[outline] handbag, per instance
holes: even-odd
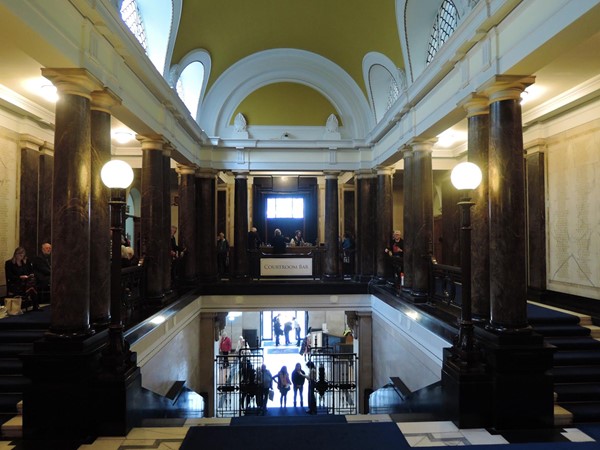
[[[274,391],[273,389],[269,389],[268,396],[269,400],[271,400],[271,402],[274,398]]]
[[[7,314],[11,316],[19,315],[23,314],[22,309],[22,297],[16,297],[8,298],[8,297],[4,299],[6,311]]]

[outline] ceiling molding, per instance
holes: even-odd
[[[374,120],[367,101],[361,89],[345,71],[328,59],[308,51],[293,49],[271,49],[254,54],[239,61],[222,74],[207,94],[200,108],[199,123],[209,136],[227,137],[230,120],[237,107],[249,94],[266,85],[279,82],[294,82],[303,84],[312,88],[319,92],[330,101],[339,113],[348,138],[363,138],[374,125]]]

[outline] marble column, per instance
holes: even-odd
[[[324,269],[323,278],[326,280],[334,280],[339,278],[339,213],[338,172],[325,173],[325,248]]]
[[[403,258],[404,284],[401,291],[411,293],[414,280],[414,253],[413,249],[414,235],[414,217],[413,174],[413,153],[412,148],[408,147],[403,150],[404,173],[403,197],[404,208],[403,209],[403,237],[404,243]]]
[[[142,146],[142,191],[141,214],[141,252],[146,272],[146,298],[153,303],[162,303],[164,296],[164,267],[163,249],[169,244],[164,242],[166,238],[164,227],[163,205],[164,201],[163,192],[164,187],[163,160],[163,147],[164,143],[161,137],[150,137],[138,136]]]
[[[196,196],[198,216],[197,217],[197,231],[198,257],[197,262],[199,269],[200,280],[206,282],[211,282],[217,280],[216,248],[216,171],[212,169],[199,169],[196,173],[196,184],[197,192]]]
[[[537,140],[527,149],[526,160],[527,223],[528,227],[528,285],[528,290],[540,293],[545,291],[547,287],[546,282],[546,223],[545,160],[546,144],[545,140]]]
[[[393,211],[392,188],[392,180],[393,168],[389,167],[378,167],[377,172],[376,215],[375,213],[376,229],[377,236],[374,241],[376,261],[376,275],[379,280],[384,280],[390,278],[392,274],[392,269],[387,259],[384,249],[389,247],[393,229]]]
[[[356,242],[357,254],[356,263],[357,261],[356,275],[357,281],[365,282],[371,280],[375,274],[375,248],[373,244],[376,237],[376,221],[372,218],[376,217],[374,199],[376,195],[376,175],[370,170],[362,170],[356,172],[357,188],[357,227]]]
[[[467,112],[468,128],[468,161],[477,165],[482,170],[482,180],[480,185],[472,194],[472,200],[474,204],[471,210],[471,304],[473,321],[488,322],[490,314],[490,297],[489,290],[490,286],[489,257],[489,184],[488,180],[489,114],[488,97],[473,94],[462,103]]]
[[[53,308],[50,327],[46,338],[72,339],[86,337],[93,333],[90,327],[90,211],[91,161],[91,92],[102,88],[100,82],[84,69],[42,69],[42,75],[53,82],[58,91],[59,99],[56,104],[56,111],[52,222],[52,274],[51,295]]]
[[[520,95],[526,87],[533,83],[534,77],[501,76],[494,79],[492,84],[484,90],[489,98],[490,124],[489,169],[490,237],[490,327],[499,330],[519,330],[527,327],[527,304],[526,227],[523,140]]]
[[[434,141],[412,142],[413,156],[412,190],[414,205],[413,239],[412,244],[413,254],[412,258],[413,266],[413,277],[411,294],[415,300],[427,298],[429,291],[431,259],[432,255],[433,223],[433,185],[432,152]]]
[[[208,417],[214,417],[215,411],[215,397],[214,393],[215,379],[215,345],[219,338],[219,318],[218,320],[219,313],[210,313],[202,312],[199,317],[200,323],[200,334],[197,346],[203,350],[200,351],[198,381],[198,393],[203,396],[208,405],[205,405],[208,411]]]
[[[170,293],[174,289],[172,275],[172,259],[170,250],[171,222],[171,155],[173,148],[166,143],[163,147],[162,158],[162,175],[163,179],[162,200],[162,221],[163,245],[161,249],[163,277],[163,290],[166,294]]]
[[[350,312],[346,311],[346,317],[349,326],[353,332],[355,351],[359,356],[358,392],[359,394],[359,414],[367,414],[368,405],[365,401],[364,392],[373,390],[373,321],[371,312],[366,312],[354,311]]]
[[[235,172],[235,179],[234,212],[234,235],[233,258],[233,278],[240,280],[249,280],[249,266],[247,249],[248,231],[248,176],[247,172]]]
[[[90,322],[96,330],[109,324],[110,318],[110,283],[111,251],[110,210],[109,206],[110,194],[110,189],[105,186],[101,179],[100,175],[102,168],[111,158],[111,117],[110,108],[120,103],[120,99],[107,90],[92,92],[91,117],[91,183],[90,206]]]
[[[183,269],[183,277],[186,282],[191,284],[198,279],[198,251],[196,225],[196,217],[198,213],[196,198],[195,167],[177,164],[177,170],[179,177],[179,186],[178,190],[179,198],[179,207],[178,216],[179,248],[185,249]]]
[[[38,248],[45,242],[51,243],[52,231],[52,192],[54,165],[54,149],[52,144],[45,141],[41,149],[39,173],[38,210]]]
[[[21,135],[19,138],[19,146],[21,150],[20,173],[20,191],[19,200],[20,204],[19,223],[19,245],[25,248],[27,255],[30,259],[39,253],[41,242],[38,242],[38,216],[39,194],[40,148],[43,144],[43,141],[29,135]]]

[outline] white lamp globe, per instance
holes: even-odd
[[[478,187],[482,180],[482,172],[478,166],[470,162],[462,162],[454,167],[451,173],[451,181],[454,187],[459,190],[472,190]]]
[[[130,165],[124,161],[120,160],[111,160],[105,164],[101,170],[101,178],[104,184],[109,188],[119,188],[126,189],[132,183],[134,176],[133,171]]]

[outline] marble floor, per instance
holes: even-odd
[[[229,426],[230,418],[201,418],[186,420],[183,426],[175,427],[134,428],[126,437],[101,437],[91,444],[79,446],[79,450],[143,450],[147,449],[160,450],[178,450],[190,426]],[[397,425],[412,448],[424,447],[510,444],[503,436],[492,434],[484,429],[459,429],[451,422],[402,422]],[[563,442],[595,442],[592,438],[576,428],[563,428],[558,430],[562,436]],[[382,422],[389,422],[393,419],[388,415],[362,415],[346,416],[347,423]],[[0,450],[16,450],[20,449],[18,441],[0,441]]]

